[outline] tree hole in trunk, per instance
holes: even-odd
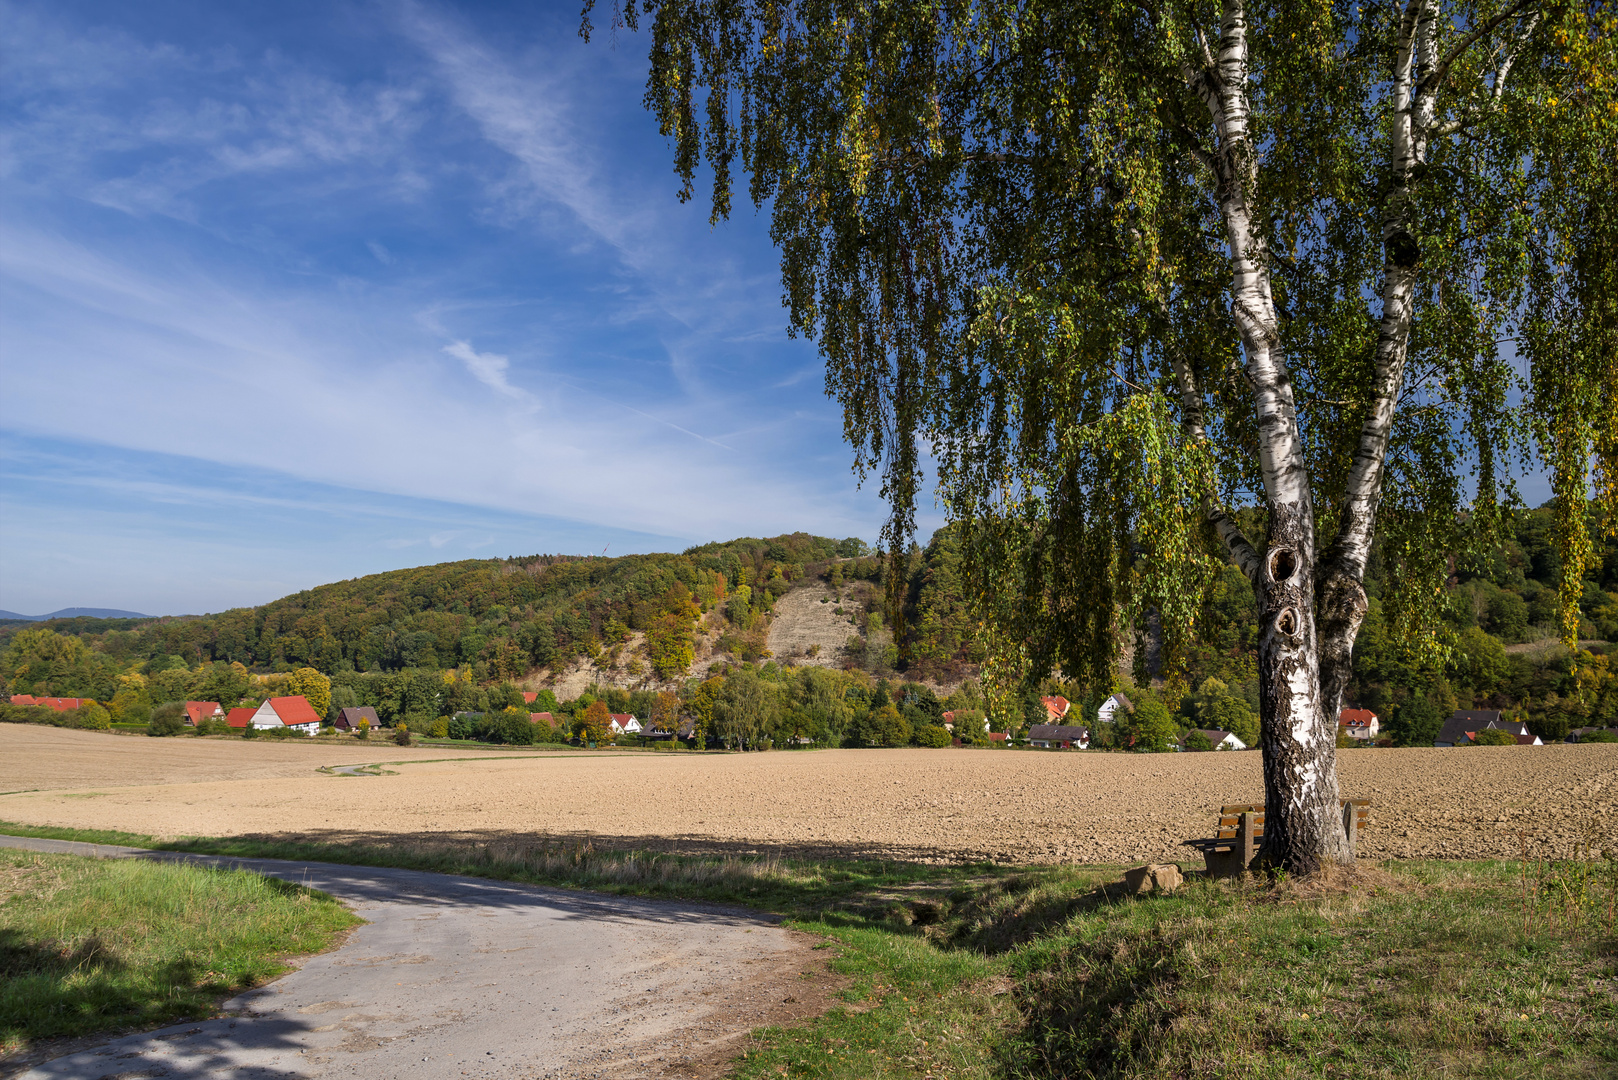
[[[1298,567],[1294,551],[1286,548],[1279,548],[1271,553],[1269,561],[1269,568],[1272,581],[1279,583],[1284,583],[1292,577]]]
[[[1298,628],[1298,614],[1296,609],[1289,607],[1282,610],[1276,617],[1275,626],[1276,630],[1287,638],[1292,638],[1296,636]]]

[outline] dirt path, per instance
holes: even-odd
[[[716,1076],[750,1029],[817,1013],[826,1007],[837,984],[810,939],[749,912],[676,902],[644,901],[404,870],[205,857],[0,836],[0,845],[103,856],[178,859],[246,869],[317,888],[340,898],[367,920],[339,949],[311,958],[296,971],[225,1003],[225,1016],[110,1041],[33,1067],[20,1075],[27,1080],[111,1080],[116,1077],[230,1080],[270,1078],[375,1077],[426,1080],[450,1076],[518,1078]]]

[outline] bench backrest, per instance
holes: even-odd
[[[1231,839],[1237,836],[1240,825],[1240,814],[1247,813],[1253,815],[1255,837],[1263,834],[1265,808],[1263,804],[1233,804],[1221,807],[1218,829],[1215,836],[1219,839]],[[1368,826],[1370,799],[1343,799],[1340,803],[1354,806],[1357,829],[1362,830]]]

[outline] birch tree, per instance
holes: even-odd
[[[1158,625],[1168,665],[1193,628],[1200,590],[1220,558],[1241,568],[1257,595],[1266,825],[1262,861],[1300,873],[1350,858],[1339,821],[1334,736],[1374,555],[1382,560],[1389,620],[1412,649],[1443,647],[1431,630],[1452,554],[1487,542],[1521,468],[1549,468],[1560,512],[1566,630],[1573,635],[1590,484],[1614,508],[1615,252],[1618,248],[1614,26],[1610,5],[1516,0],[1405,0],[1401,3],[976,0],[647,0],[611,11],[614,28],[649,30],[648,104],[671,143],[682,200],[710,185],[714,222],[731,214],[738,170],[780,249],[790,328],[818,342],[860,477],[877,474],[892,511],[882,546],[900,560],[929,469],[942,507],[962,526],[962,552],[998,692],[1053,666],[1099,690],[1111,686],[1122,641]]]

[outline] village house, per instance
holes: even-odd
[[[348,707],[339,711],[335,721],[335,726],[338,730],[349,731],[358,730],[361,720],[367,720],[369,729],[375,730],[381,725],[374,707],[366,706]]]
[[[1564,741],[1571,743],[1586,742],[1589,736],[1601,733],[1618,738],[1618,727],[1583,726],[1570,730]]]
[[[245,729],[251,722],[253,717],[257,710],[252,707],[238,707],[229,711],[226,717],[226,723],[229,728]]]
[[[226,715],[218,702],[186,701],[184,705],[185,723],[191,726],[195,726],[206,721],[224,720]]]
[[[1042,697],[1041,702],[1047,713],[1047,720],[1049,724],[1057,724],[1067,715],[1071,708],[1071,702],[1059,695]]]
[[[1248,749],[1247,745],[1232,733],[1216,729],[1193,729],[1182,738],[1175,749],[1186,751],[1185,741],[1194,731],[1204,735],[1212,745],[1212,750],[1243,750]]]
[[[1027,739],[1030,746],[1048,749],[1088,749],[1090,734],[1087,728],[1081,726],[1048,724],[1036,724],[1029,729]]]
[[[614,735],[637,734],[641,732],[642,726],[633,714],[610,714],[609,728]]]
[[[10,703],[16,705],[28,705],[47,708],[60,712],[78,709],[91,700],[84,698],[40,697],[24,694],[11,696]]]
[[[550,712],[534,712],[529,714],[530,722],[536,724],[544,724],[553,730],[558,726],[554,715]]]
[[[1113,723],[1116,712],[1121,708],[1128,713],[1134,713],[1133,703],[1122,693],[1113,693],[1097,709],[1097,720],[1101,723]]]
[[[1339,723],[1342,730],[1348,737],[1369,742],[1375,740],[1380,730],[1380,720],[1371,710],[1352,708],[1343,708],[1340,713]]]
[[[310,736],[317,735],[320,727],[320,716],[303,696],[273,697],[262,703],[254,713],[250,721],[253,727],[261,730],[283,728],[299,731]]]
[[[1490,729],[1501,730],[1512,736],[1518,745],[1543,746],[1543,741],[1528,731],[1527,725],[1519,721],[1503,720],[1500,710],[1456,710],[1443,726],[1433,745],[1437,747],[1453,747],[1475,744],[1477,732]]]

